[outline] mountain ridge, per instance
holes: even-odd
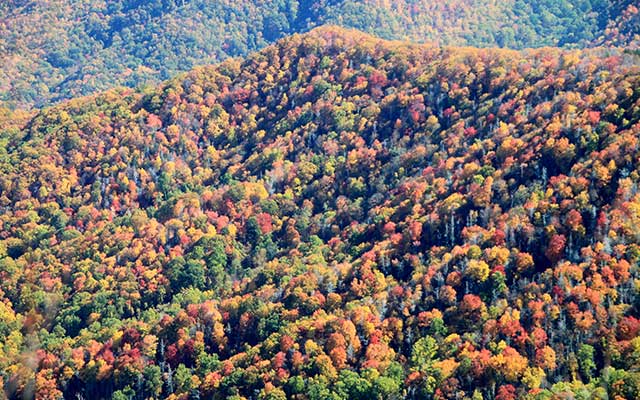
[[[384,37],[451,44],[510,47],[606,44],[637,47],[638,15],[632,1],[594,0],[547,0],[543,3],[526,0],[499,2],[492,0],[458,0],[444,4],[428,0],[383,2],[377,1],[354,2],[349,0],[315,2],[275,0],[264,2],[222,2],[163,0],[144,2],[137,0],[120,0],[112,2],[85,0],[71,4],[68,0],[39,1],[15,2],[19,13],[9,7],[0,11],[0,47],[5,54],[0,81],[0,98],[9,107],[38,107],[68,98],[96,92],[115,85],[136,86],[160,81],[196,65],[218,62],[230,56],[242,56],[259,49],[281,37],[329,23],[360,29]]]

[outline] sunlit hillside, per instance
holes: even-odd
[[[548,48],[526,51],[441,47],[380,40],[359,32],[332,27],[286,38],[249,57],[197,69],[145,90],[119,89],[69,101],[5,125],[0,138],[0,377],[9,399],[483,399],[637,398],[640,391],[640,304],[638,300],[640,243],[640,68],[637,56],[619,49],[565,50]]]

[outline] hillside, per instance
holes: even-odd
[[[640,306],[638,302],[640,242],[640,69],[637,57],[614,50],[485,50],[436,47],[378,40],[359,32],[325,28],[290,37],[250,57],[199,68],[146,91],[118,89],[44,109],[21,126],[7,126],[0,136],[0,372],[8,398],[212,399],[589,398],[637,398],[640,391]]]
[[[199,65],[214,63],[233,56],[240,56],[264,47],[278,38],[328,23],[359,29],[387,39],[402,39],[446,45],[519,48],[549,46],[632,45],[637,48],[638,12],[633,0],[466,0],[442,1],[426,0],[362,1],[340,0],[307,1],[287,0],[252,1],[166,0],[11,0],[0,3],[0,99],[7,107],[36,107],[122,85],[131,87],[158,82]]]

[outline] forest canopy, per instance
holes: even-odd
[[[640,191],[640,68],[637,56],[622,49],[537,49],[523,50],[453,48],[385,41],[354,31],[330,27],[292,36],[247,57],[191,70],[160,85],[137,90],[122,88],[76,99],[0,124],[0,377],[7,398],[158,399],[392,399],[639,398],[640,392]],[[197,3],[185,1],[144,11],[162,17],[165,6],[178,11]],[[113,4],[122,14],[135,7],[136,1]],[[112,22],[125,33],[125,21]]]

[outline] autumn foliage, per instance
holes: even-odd
[[[2,128],[0,161],[0,375],[7,398],[284,399],[637,398],[640,379],[640,313],[638,295],[640,244],[640,72],[636,57],[618,50],[484,50],[386,42],[354,31],[326,28],[288,38],[251,56],[193,70],[150,90],[117,89],[64,103]]]

